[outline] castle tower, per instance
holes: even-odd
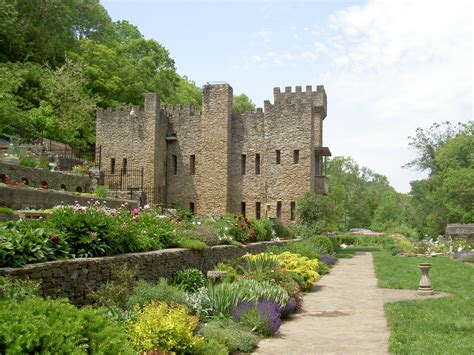
[[[229,187],[230,154],[231,126],[231,118],[233,95],[232,87],[226,83],[220,84],[210,84],[203,87],[203,103],[201,121],[200,159],[197,164],[197,173],[198,177],[197,186],[197,212],[218,215],[224,215],[229,209],[230,200]]]

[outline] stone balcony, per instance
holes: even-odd
[[[325,176],[314,176],[312,182],[312,188],[311,190],[313,193],[327,195],[329,191],[329,185],[328,178]]]

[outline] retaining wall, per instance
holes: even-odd
[[[124,264],[137,268],[136,278],[151,281],[156,281],[161,277],[169,277],[177,271],[188,268],[197,268],[204,272],[211,270],[217,263],[237,258],[247,253],[255,254],[263,251],[268,247],[274,245],[281,245],[292,241],[277,241],[273,242],[266,242],[254,243],[241,247],[225,245],[211,247],[203,252],[187,249],[176,248],[149,252],[124,254],[109,257],[72,259],[27,265],[20,268],[0,268],[0,276],[9,276],[17,278],[36,280],[41,282],[43,296],[50,296],[54,298],[62,296],[68,297],[71,302],[77,305],[89,304],[88,293],[92,290],[96,290],[103,284],[112,279],[115,270],[120,270]]]
[[[101,203],[105,201],[105,206],[112,208],[118,208],[125,202],[127,202],[130,209],[137,208],[139,203],[136,201],[108,198],[99,198],[92,196],[80,195],[76,195],[64,192],[48,190],[35,189],[24,187],[18,187],[0,186],[0,206],[5,206],[16,210],[23,209],[41,209],[50,208],[61,204],[70,205],[75,204],[76,201],[82,205],[86,206],[88,202],[100,201]]]
[[[44,169],[27,167],[8,163],[0,162],[0,175],[5,175],[16,181],[20,181],[20,179],[25,178],[28,180],[28,186],[39,188],[42,186],[42,181],[47,182],[49,188],[57,190],[76,191],[80,188],[80,192],[86,192],[90,191],[92,180],[88,175],[75,174],[71,173],[55,172]]]

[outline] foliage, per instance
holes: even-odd
[[[202,287],[193,293],[188,293],[185,295],[186,301],[190,309],[191,313],[198,315],[202,319],[206,319],[210,317],[213,313],[211,302],[209,296],[207,287]]]
[[[5,353],[73,353],[77,354],[100,353],[131,353],[126,337],[120,326],[105,318],[101,312],[87,307],[78,309],[65,301],[44,300],[39,298],[28,298],[18,302],[0,301],[0,349]]]
[[[195,292],[200,288],[204,287],[206,280],[205,276],[200,270],[193,268],[183,270],[179,271],[173,275],[172,279],[172,283],[182,288],[187,292]]]
[[[286,251],[310,258],[311,259],[316,259],[320,256],[315,245],[313,238],[308,238],[298,241],[294,242],[276,246],[272,246],[266,249],[266,252],[275,254],[279,254]]]
[[[180,223],[180,227],[177,232],[183,239],[194,240],[198,240],[204,243],[209,246],[212,246],[220,244],[219,233],[215,226],[209,224],[205,224],[198,222],[200,224],[188,224]]]
[[[190,352],[199,346],[201,339],[193,334],[198,325],[198,317],[187,314],[187,308],[182,305],[168,305],[167,303],[155,301],[145,305],[143,308],[136,308],[136,319],[129,321],[127,328],[127,333],[131,343],[135,350],[140,352],[153,350],[158,351],[172,351],[180,353]]]
[[[333,245],[333,244],[329,238],[325,236],[315,236],[311,238],[312,243],[319,254],[320,253],[331,254],[335,252]]]
[[[136,305],[142,307],[151,302],[158,301],[169,303],[175,303],[183,305],[188,305],[186,294],[183,290],[173,285],[169,285],[165,278],[161,278],[157,284],[150,283],[142,280],[138,281],[138,283],[131,293],[127,301],[128,308],[131,308]]]
[[[234,282],[237,276],[237,272],[235,268],[233,266],[226,263],[219,263],[214,266],[214,270],[223,271],[227,272],[227,276],[222,280],[225,282]]]
[[[320,275],[325,275],[330,273],[330,269],[328,265],[327,265],[323,262],[319,262],[318,265],[317,269],[317,273]]]
[[[199,240],[185,239],[183,239],[179,241],[177,246],[181,248],[185,248],[200,251],[202,252],[208,249],[208,246],[203,242]]]
[[[124,263],[120,268],[116,266],[113,270],[112,275],[113,281],[109,281],[104,284],[96,291],[91,291],[88,296],[96,305],[106,307],[113,308],[117,307],[118,308],[124,309],[130,294],[137,283],[135,279],[137,270],[129,267]]]
[[[288,227],[282,223],[278,220],[277,219],[274,228],[275,234],[278,239],[294,239],[295,235],[293,231]]]
[[[0,277],[0,299],[6,299],[10,301],[17,301],[26,299],[31,297],[35,297],[39,295],[40,284],[34,281],[17,279],[6,277]]]
[[[108,197],[109,188],[108,185],[97,185],[95,189],[95,195],[98,197],[104,198]]]
[[[253,241],[270,241],[272,238],[272,222],[268,219],[259,219],[261,220],[252,219],[251,224],[254,228],[254,235],[253,237],[251,233],[250,235],[250,240]]]
[[[15,222],[10,222],[0,225],[0,266],[18,267],[28,263],[39,262],[64,258],[69,256],[69,247],[63,238],[59,237],[38,221],[19,220]]]
[[[277,332],[281,325],[281,318],[279,305],[274,300],[265,300],[267,301],[253,302],[241,302],[233,309],[232,316],[235,321],[241,322],[265,336],[272,336]]]
[[[0,214],[8,215],[12,215],[13,214],[13,210],[11,208],[5,207],[0,207]]]
[[[320,254],[319,256],[319,260],[323,263],[329,266],[331,266],[335,265],[337,261],[337,257],[333,255],[327,254]]]
[[[206,323],[200,330],[205,337],[206,340],[211,340],[224,345],[226,349],[226,353],[231,353],[236,351],[247,352],[251,352],[257,344],[257,337],[251,333],[251,330],[247,327],[241,324],[236,323],[229,319],[215,319]]]
[[[410,289],[414,290],[418,288],[420,273],[417,264],[429,262],[433,265],[430,274],[434,290],[448,292],[453,296],[437,299],[390,303],[385,306],[385,312],[391,332],[389,343],[389,351],[395,353],[425,353],[466,354],[474,352],[474,345],[471,340],[474,329],[474,321],[471,315],[474,313],[474,305],[472,301],[472,295],[474,291],[474,283],[465,281],[472,279],[472,266],[463,264],[447,257],[439,257],[435,258],[419,257],[406,258],[389,256],[386,252],[381,251],[373,253],[375,268],[378,280],[378,286],[382,288]]]
[[[233,112],[236,112],[241,113],[245,111],[248,111],[255,112],[256,108],[255,104],[252,101],[248,96],[243,93],[239,95],[235,95],[233,98],[233,104],[232,108]]]

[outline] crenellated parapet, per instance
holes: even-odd
[[[197,108],[190,104],[164,104],[166,105],[162,105],[162,109],[169,115],[174,116],[190,116],[201,115],[201,111]]]
[[[274,105],[278,106],[283,105],[300,105],[304,103],[311,103],[315,110],[321,112],[323,115],[323,119],[327,114],[327,96],[323,85],[318,85],[314,91],[311,85],[307,85],[304,92],[301,86],[296,86],[293,91],[292,86],[286,86],[283,92],[278,86],[273,89],[274,99]],[[265,101],[265,110],[273,108],[269,101]]]

